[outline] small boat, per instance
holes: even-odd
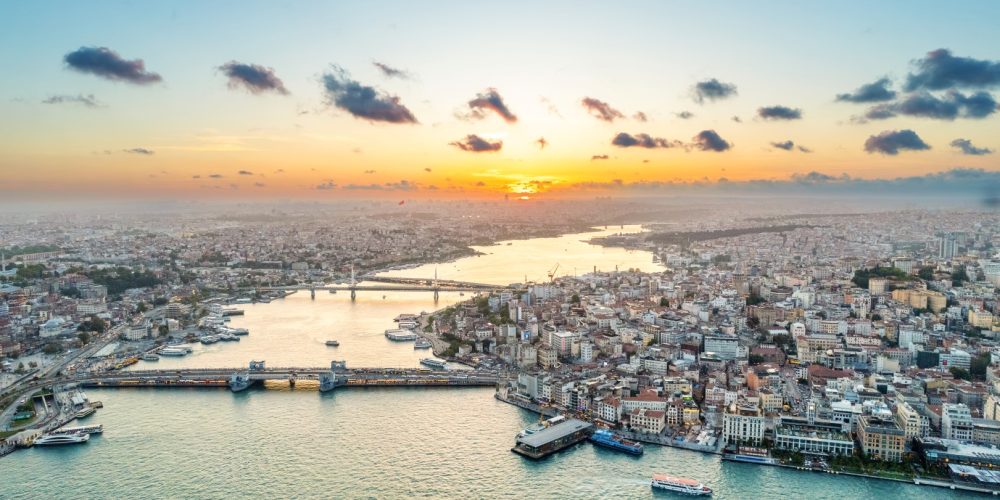
[[[418,335],[411,331],[402,329],[390,329],[385,331],[385,336],[389,339],[395,341],[412,341],[417,339]]]
[[[90,434],[80,433],[75,434],[48,434],[34,440],[33,444],[37,446],[51,446],[58,445],[79,444],[86,443],[90,438]]]
[[[159,361],[160,357],[160,356],[154,353],[148,353],[148,354],[143,355],[142,360],[146,361],[151,362]]]
[[[606,429],[601,429],[596,431],[590,436],[589,440],[596,445],[634,455],[642,455],[644,451],[643,446],[639,443],[625,439],[611,431]]]
[[[429,340],[422,338],[417,339],[414,345],[414,349],[421,349],[432,348],[433,344]]]
[[[420,358],[420,363],[426,366],[439,370],[444,370],[446,367],[446,362],[444,361],[432,358]]]
[[[165,356],[178,357],[187,355],[191,352],[190,348],[181,347],[177,346],[173,346],[169,347],[165,347],[158,352],[160,356]]]
[[[325,343],[326,346],[329,346],[336,347],[340,345],[339,341],[335,340],[327,340]]]
[[[651,487],[684,494],[699,496],[706,496],[712,494],[712,490],[696,480],[671,476],[664,474],[654,474],[651,481]]]
[[[75,414],[75,418],[80,419],[86,418],[96,412],[96,409],[91,406],[86,406],[80,410]]]

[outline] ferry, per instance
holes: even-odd
[[[517,436],[519,438],[525,437],[545,429],[546,428],[562,422],[567,419],[561,415],[557,415],[547,420],[541,421],[522,430]]]
[[[143,356],[142,359],[143,360],[148,362],[152,362],[159,361],[160,357],[160,356],[154,353],[148,353]]]
[[[47,434],[34,440],[33,444],[37,446],[51,446],[56,445],[79,444],[86,443],[90,438],[90,434]]]
[[[609,430],[601,429],[596,431],[590,436],[589,440],[596,445],[604,447],[634,455],[642,455],[644,451],[643,447],[640,443],[624,439],[620,436]]]
[[[335,340],[327,340],[325,343],[326,346],[329,346],[336,347],[340,345],[339,341]]]
[[[66,427],[50,432],[51,435],[72,434],[99,434],[103,433],[103,425],[101,424],[72,427]]]
[[[707,496],[712,494],[712,490],[696,480],[671,476],[664,474],[653,474],[651,482],[651,487],[679,493],[697,496]]]
[[[440,370],[444,370],[446,367],[446,362],[444,361],[432,358],[423,358],[419,360],[421,364]]]
[[[722,456],[723,460],[771,465],[777,463],[776,460],[770,457],[766,449],[751,447],[739,447],[736,452],[724,452]]]
[[[75,414],[75,418],[80,419],[86,418],[96,412],[95,408],[91,406],[86,406],[80,410]]]
[[[417,321],[409,320],[400,320],[398,323],[398,327],[401,329],[411,330],[415,329],[418,325]]]
[[[158,352],[160,356],[165,356],[178,357],[187,355],[191,352],[190,348],[181,347],[177,346],[173,346],[169,347],[165,347]]]
[[[390,329],[385,331],[385,336],[389,339],[395,341],[412,341],[417,339],[419,337],[413,332],[408,330],[400,329]]]
[[[414,349],[421,349],[432,348],[434,344],[428,340],[421,338],[417,339],[414,345]]]
[[[201,336],[200,342],[203,344],[212,344],[217,342],[221,339],[217,336],[213,335],[207,335],[202,337]]]

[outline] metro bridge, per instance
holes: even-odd
[[[256,291],[292,291],[309,290],[313,299],[317,290],[324,291],[350,291],[352,300],[356,299],[357,291],[396,291],[419,292],[433,292],[436,301],[440,292],[470,292],[491,291],[508,287],[497,285],[451,280],[440,280],[436,278],[417,278],[366,276],[361,277],[361,282],[382,283],[381,285],[359,285],[352,272],[352,278],[348,284],[340,285],[303,285],[260,287],[255,288]]]
[[[87,374],[75,377],[75,381],[86,387],[228,387],[235,393],[265,381],[286,381],[292,388],[298,380],[319,381],[319,392],[326,392],[339,387],[381,387],[404,386],[428,387],[435,386],[496,386],[500,377],[496,372],[469,370],[434,370],[418,368],[367,368],[347,369],[345,361],[332,361],[330,368],[289,367],[267,368],[264,361],[251,361],[247,368],[218,368],[200,369],[123,371]]]

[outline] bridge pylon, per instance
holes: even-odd
[[[315,300],[316,292],[314,287],[312,288],[310,288],[311,298],[313,300]]]
[[[330,370],[331,371],[319,374],[320,387],[319,388],[320,392],[328,392],[334,389],[338,386],[346,384],[347,376],[343,374],[338,375],[338,372],[346,371],[346,361],[332,361]]]

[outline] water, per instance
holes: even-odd
[[[105,433],[80,446],[31,449],[0,459],[0,498],[93,498],[116,497],[171,498],[297,497],[306,498],[647,498],[654,496],[647,479],[656,471],[701,479],[716,490],[715,498],[780,498],[796,493],[813,498],[941,498],[951,492],[907,485],[720,462],[717,458],[688,451],[648,446],[645,456],[636,458],[583,444],[537,463],[509,452],[516,432],[537,420],[533,414],[494,400],[491,388],[350,388],[323,394],[304,386],[294,390],[277,384],[237,394],[221,389],[155,389],[89,390],[90,399],[104,401],[105,407],[81,423],[104,423]],[[333,359],[346,359],[351,366],[414,366],[428,351],[413,351],[411,343],[393,343],[381,335],[398,313],[436,309],[463,299],[457,294],[443,294],[436,305],[429,293],[361,293],[354,304],[346,294],[318,293],[314,302],[304,293],[267,304],[241,306],[247,313],[231,322],[252,332],[240,342],[195,346],[195,354],[184,358],[163,358],[155,367],[229,367],[264,358],[272,366],[323,366]],[[625,268],[658,269],[648,253],[594,247],[580,241],[596,234],[516,241],[478,249],[488,254],[388,274],[427,277],[437,269],[439,277],[500,284],[527,279],[542,281],[558,261],[561,273],[588,272],[596,262],[604,269]],[[326,347],[322,342],[336,337],[341,347]]]

